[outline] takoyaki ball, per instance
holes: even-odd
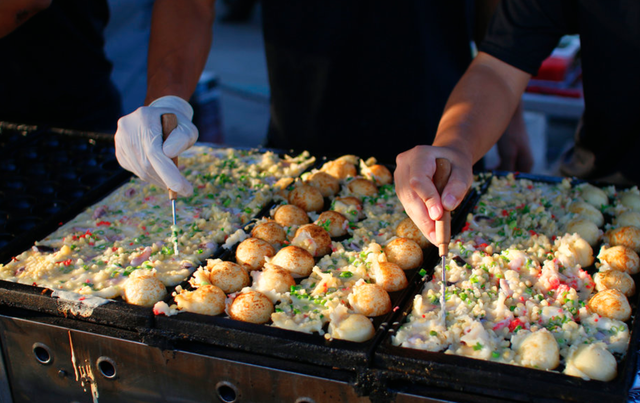
[[[566,234],[554,242],[557,249],[556,257],[560,259],[561,264],[566,267],[579,265],[583,268],[590,266],[594,262],[593,250],[590,244],[579,235],[577,234]]]
[[[296,226],[303,225],[309,223],[309,217],[305,211],[301,208],[297,206],[290,204],[285,204],[287,205],[282,205],[277,208],[274,214],[274,220],[279,224],[284,227]]]
[[[357,342],[363,342],[371,339],[375,334],[375,329],[370,319],[361,314],[350,314],[345,318],[335,324],[333,320],[329,324],[329,333],[332,338]]]
[[[311,272],[315,264],[314,257],[305,249],[294,245],[290,245],[283,248],[279,251],[276,254],[270,261],[270,263],[281,267],[291,273],[294,278],[307,277]]]
[[[323,165],[320,170],[327,173],[332,176],[340,180],[343,180],[349,177],[355,177],[357,174],[356,165],[350,162],[345,159],[337,159],[328,162]]]
[[[619,227],[626,226],[632,226],[640,228],[640,211],[626,211],[619,215],[613,220],[615,225]]]
[[[277,265],[270,263],[266,263],[262,271],[258,271],[252,272],[253,281],[252,286],[253,289],[262,293],[269,297],[274,304],[277,298],[277,294],[281,294],[291,290],[291,286],[295,286],[295,280],[289,271]]]
[[[604,225],[604,217],[602,213],[597,208],[590,204],[584,201],[577,200],[571,203],[568,207],[568,211],[577,214],[582,218],[586,219],[593,222],[596,226],[601,227]]]
[[[622,321],[627,321],[631,315],[631,308],[627,298],[622,292],[614,289],[608,289],[599,292],[590,299],[587,305],[591,312],[596,313],[601,316]]]
[[[315,222],[315,224],[325,229],[329,234],[331,238],[335,238],[340,237],[347,235],[348,231],[347,231],[349,223],[348,219],[343,215],[335,211],[329,210],[321,213],[318,218]]]
[[[295,238],[290,242],[305,249],[314,257],[321,257],[331,252],[332,242],[329,233],[323,228],[315,224],[307,224],[298,228],[295,234]]]
[[[358,198],[351,196],[346,197],[337,197],[332,204],[332,210],[336,211],[340,213],[346,217],[351,221],[357,221],[365,217],[362,208],[362,202]]]
[[[189,312],[206,315],[210,315],[214,316],[220,314],[224,311],[226,296],[225,292],[215,285],[203,285],[192,291],[185,290],[174,297],[174,299],[179,310]]]
[[[236,262],[244,266],[248,271],[261,269],[265,262],[267,257],[270,258],[274,256],[276,252],[273,246],[269,243],[261,239],[250,237],[241,242],[236,249]]]
[[[143,274],[145,275],[130,276],[124,283],[124,297],[125,301],[131,304],[146,307],[151,307],[157,302],[163,299],[167,296],[167,291],[165,285],[156,276]]]
[[[601,232],[596,224],[591,221],[584,219],[577,218],[572,220],[568,222],[565,229],[566,233],[573,234],[577,234],[590,244],[592,246],[596,246],[601,236]]]
[[[263,324],[270,321],[271,315],[274,311],[274,306],[270,299],[259,291],[247,291],[236,296],[229,308],[229,315],[232,319],[247,322],[258,324]]]
[[[634,250],[622,245],[618,245],[609,247],[603,246],[600,251],[597,257],[601,262],[605,262],[614,270],[628,273],[632,275],[637,274],[640,270],[640,257]]]
[[[542,369],[543,370],[551,370],[555,368],[559,365],[560,358],[559,347],[553,335],[547,329],[543,328],[539,330],[528,334],[517,341],[513,347],[516,352],[518,361],[525,367]]]
[[[395,238],[384,247],[384,252],[389,262],[395,263],[404,270],[408,270],[417,268],[421,266],[424,258],[422,249],[420,247],[415,241],[405,238]]]
[[[401,290],[407,287],[408,281],[404,272],[401,267],[394,263],[390,262],[379,262],[379,270],[376,270],[375,275],[375,283],[381,286],[386,292],[393,292]]]
[[[350,193],[360,198],[365,197],[370,197],[375,195],[379,192],[376,186],[372,181],[364,178],[356,178],[347,183],[347,187]]]
[[[319,189],[310,185],[303,184],[297,186],[289,192],[288,201],[290,204],[298,206],[306,212],[321,211],[324,206],[324,199]]]
[[[251,237],[261,239],[271,244],[276,249],[280,248],[287,240],[287,236],[286,232],[283,227],[283,226],[274,221],[268,221],[257,224],[252,230],[251,233]]]
[[[406,238],[415,241],[423,249],[427,248],[431,244],[418,228],[411,218],[407,217],[399,223],[396,229],[396,235],[402,238]]]
[[[614,270],[608,270],[603,272],[598,272],[594,274],[593,279],[596,285],[596,291],[602,291],[608,289],[614,289],[619,291],[629,298],[635,294],[635,283],[632,277],[628,273]]]
[[[591,344],[582,344],[570,350],[565,369],[563,373],[567,375],[602,381],[612,381],[617,375],[617,363],[615,357],[607,349],[606,345],[601,342]]]
[[[608,197],[605,192],[601,189],[597,187],[590,184],[585,184],[580,186],[580,193],[583,199],[588,203],[594,206],[599,209],[604,205],[608,205],[609,202]]]
[[[333,196],[339,192],[340,188],[340,183],[338,179],[331,175],[326,172],[321,171],[317,171],[309,175],[306,181],[309,185],[316,187],[321,193],[323,197],[328,197]]]
[[[391,311],[391,301],[387,292],[380,285],[362,282],[355,285],[348,297],[348,301],[355,312],[370,317],[381,316]]]
[[[621,204],[626,207],[634,211],[640,211],[640,195],[634,193],[628,192],[626,192],[621,195],[619,199]]]
[[[225,293],[231,293],[239,291],[250,284],[250,277],[245,267],[233,262],[227,261],[213,260],[210,262],[217,262],[210,267],[207,267],[210,273],[209,276],[210,282],[221,289]]]
[[[274,193],[279,196],[286,200],[290,191],[294,188],[294,178],[289,177],[285,177],[280,179],[273,185]]]
[[[610,230],[605,233],[604,240],[610,245],[614,246],[618,245],[622,245],[634,250],[638,254],[640,251],[640,228],[632,226],[627,226],[623,227],[620,227]]]
[[[372,181],[375,185],[380,186],[390,184],[393,182],[393,176],[389,169],[385,166],[380,164],[376,164],[371,166],[370,166],[365,170],[363,170],[363,175],[368,179]]]

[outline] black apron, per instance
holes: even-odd
[[[266,146],[281,149],[308,150],[314,154],[333,157],[345,154],[355,154],[364,158],[375,156],[382,162],[394,163],[397,154],[419,144],[431,144],[448,96],[472,59],[467,2],[461,0],[439,1],[421,0],[390,2],[386,1],[298,0],[262,0],[265,48],[271,92],[271,117]]]

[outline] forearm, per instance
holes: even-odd
[[[156,0],[154,5],[149,46],[146,105],[156,99],[166,95],[174,95],[188,100],[194,91],[207,59],[211,44],[213,23],[215,15],[214,0],[190,0],[186,1],[172,0]]]
[[[477,162],[497,141],[505,130],[519,103],[529,78],[528,74],[512,67],[484,53],[480,53],[472,63],[465,74],[454,89],[446,105],[433,145],[451,147],[467,157],[470,161]]]
[[[33,16],[39,12],[49,7],[51,3],[51,0],[4,0],[0,2],[0,38],[4,37],[12,32],[23,24]]]

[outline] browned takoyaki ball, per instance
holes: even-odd
[[[215,285],[203,285],[192,291],[184,291],[177,295],[176,295],[174,299],[179,310],[189,312],[213,316],[218,315],[224,312],[226,296],[225,292]]]
[[[388,261],[395,263],[404,270],[408,270],[417,268],[421,266],[424,258],[422,249],[420,247],[416,242],[406,238],[395,238],[384,247],[384,251],[387,257]]]
[[[317,171],[309,175],[306,181],[309,185],[313,186],[320,190],[321,194],[325,197],[333,196],[339,192],[340,188],[340,183],[338,179],[331,175],[326,172],[321,171]]]
[[[386,292],[393,292],[401,290],[407,287],[408,281],[404,272],[401,267],[394,263],[390,262],[379,262],[379,269],[375,273],[375,283],[381,286]]]
[[[350,193],[355,196],[360,198],[365,197],[370,197],[375,195],[379,192],[376,186],[372,181],[364,178],[357,178],[352,180],[347,183],[347,187]]]
[[[124,282],[124,297],[125,301],[131,304],[146,307],[151,307],[157,302],[161,300],[168,294],[164,283],[154,275],[144,275],[131,276]]]
[[[212,284],[218,287],[227,294],[239,291],[250,284],[250,278],[246,269],[242,265],[229,261],[211,260],[209,261],[214,264],[206,266],[210,271],[209,279]]]
[[[363,175],[367,178],[371,180],[378,186],[389,184],[393,182],[393,176],[389,169],[385,166],[380,164],[374,164],[376,165],[369,166],[367,170],[363,171]]]
[[[628,273],[615,270],[607,270],[607,271],[595,273],[593,277],[597,291],[602,291],[608,289],[615,289],[621,292],[628,297],[635,295],[635,283],[632,277]]]
[[[274,214],[274,220],[279,224],[284,227],[296,226],[303,225],[309,223],[309,217],[305,211],[299,207],[291,204],[285,204],[287,205],[282,205],[277,208]]]
[[[315,222],[316,225],[320,226],[326,230],[329,234],[331,238],[335,238],[343,236],[348,233],[348,228],[349,222],[347,218],[343,215],[335,211],[330,210],[322,212],[318,218]]]
[[[332,242],[329,233],[323,228],[315,224],[307,224],[298,228],[292,241],[292,244],[299,246],[307,250],[315,257],[321,257],[331,252]]]
[[[622,245],[634,250],[636,253],[640,253],[640,228],[635,227],[631,226],[626,226],[613,229],[606,232],[604,236],[604,241],[610,245],[614,246],[618,245]]]
[[[402,238],[406,238],[415,241],[423,249],[427,248],[431,244],[418,228],[409,216],[402,221],[398,225],[396,228],[396,235]]]
[[[349,177],[353,177],[357,175],[357,172],[355,164],[344,159],[337,159],[326,163],[321,167],[321,171],[325,172],[338,179],[343,180]]]
[[[622,321],[627,321],[631,315],[631,308],[627,298],[622,292],[614,289],[607,289],[599,292],[590,299],[587,305],[590,311],[605,317]]]
[[[266,221],[261,223],[260,223],[253,228],[251,232],[252,237],[261,239],[270,243],[273,247],[277,249],[281,247],[287,240],[287,235],[285,230],[283,226],[274,221]]]
[[[278,266],[290,272],[294,278],[306,277],[310,274],[315,264],[314,257],[305,249],[294,245],[290,245],[283,248],[271,259],[270,263]]]
[[[263,324],[269,322],[271,318],[271,314],[274,312],[274,308],[273,304],[269,298],[263,294],[257,291],[248,291],[240,294],[234,299],[229,309],[229,315],[232,319],[247,322],[258,324]]]
[[[356,313],[359,313],[369,317],[373,317],[383,315],[391,311],[391,301],[387,292],[379,285],[371,283],[363,283],[354,285],[353,290],[349,295],[348,298],[350,304]]]
[[[236,262],[244,266],[248,271],[261,269],[265,262],[267,257],[273,257],[275,254],[275,250],[271,244],[261,239],[251,237],[246,239],[239,244],[236,251]]]
[[[290,204],[298,206],[306,212],[321,211],[324,206],[324,199],[319,189],[310,185],[302,184],[297,186],[289,192],[288,201]]]
[[[598,254],[598,258],[601,262],[605,262],[614,270],[628,273],[632,275],[637,274],[640,270],[640,258],[634,250],[622,245],[617,245],[608,248],[604,245]]]

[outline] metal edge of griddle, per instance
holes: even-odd
[[[153,314],[152,309],[128,304],[120,300],[109,300],[103,305],[92,307],[80,301],[73,301],[57,298],[52,296],[53,291],[47,288],[4,281],[0,280],[0,306],[18,308],[24,311],[29,311],[67,318],[72,318],[80,321],[109,326],[116,328],[132,330],[151,327],[153,323]]]
[[[374,371],[378,371],[385,380],[387,389],[419,394],[431,388],[436,388],[435,395],[468,394],[484,398],[523,402],[559,402],[564,401],[587,402],[627,402],[629,390],[636,376],[638,355],[638,335],[640,331],[640,322],[637,318],[637,308],[640,304],[640,293],[635,300],[630,302],[634,305],[633,318],[630,328],[630,340],[626,355],[619,363],[617,377],[610,382],[590,381],[556,372],[539,370],[442,353],[393,346],[391,342],[392,331],[384,338],[374,353],[373,364]],[[559,183],[566,178],[549,176],[516,173],[516,178],[549,183]],[[396,320],[395,332],[400,327],[413,308],[413,299],[408,299],[400,313],[402,318]],[[490,179],[472,203],[467,204],[467,214],[471,212],[491,181]],[[510,174],[509,172],[493,172],[493,176],[501,177]],[[585,181],[571,178],[574,185]]]

